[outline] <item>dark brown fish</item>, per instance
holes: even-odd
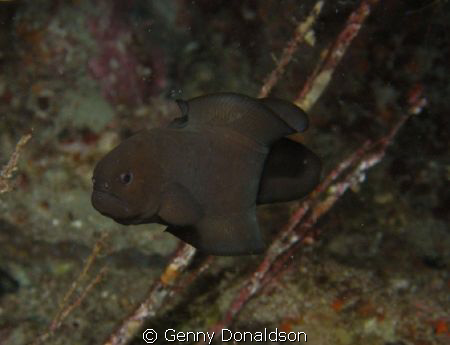
[[[105,156],[96,166],[93,177],[92,205],[101,213],[122,224],[160,223],[168,226],[166,230],[204,252],[219,255],[231,255],[254,254],[262,252],[265,246],[261,236],[255,213],[256,204],[294,200],[302,197],[311,191],[318,182],[321,165],[317,156],[304,146],[283,137],[290,134],[306,130],[308,123],[307,115],[299,108],[288,102],[273,98],[257,99],[235,93],[220,93],[198,97],[188,101],[178,101],[180,114],[168,127],[142,131],[127,139]]]

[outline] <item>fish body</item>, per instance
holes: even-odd
[[[179,115],[169,126],[140,132],[124,141],[104,157],[96,166],[93,177],[94,183],[92,204],[98,211],[122,224],[158,223],[167,225],[167,231],[207,253],[219,255],[257,254],[265,249],[255,212],[256,204],[292,200],[308,193],[318,182],[320,171],[320,160],[303,145],[284,138],[286,135],[307,129],[307,117],[300,109],[290,103],[276,99],[257,99],[233,93],[220,93],[195,98],[189,101],[179,101]]]

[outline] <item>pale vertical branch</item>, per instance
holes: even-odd
[[[304,40],[305,36],[310,30],[312,26],[315,22],[322,9],[324,1],[320,0],[315,5],[306,19],[298,24],[291,40],[286,45],[282,52],[281,56],[278,60],[275,68],[265,79],[258,96],[260,98],[267,97],[280,78],[283,74],[287,65],[288,65],[299,46]]]
[[[122,345],[128,343],[139,330],[147,318],[155,316],[157,312],[164,302],[172,293],[177,281],[194,257],[196,250],[191,246],[182,242],[175,253],[163,273],[150,290],[146,298],[118,327],[109,337],[104,343],[104,345]]]
[[[0,172],[0,194],[7,192],[9,192],[12,188],[11,180],[13,172],[17,170],[17,166],[19,158],[20,158],[20,154],[24,147],[32,137],[31,132],[22,136],[19,141],[16,145],[15,149],[8,162],[3,167]]]
[[[294,102],[301,108],[306,111],[310,109],[321,95],[329,83],[337,66],[346,52],[348,47],[359,32],[364,22],[370,13],[373,6],[377,4],[379,0],[362,0],[359,7],[351,14],[346,23],[344,28],[337,37],[333,44],[322,52],[320,60],[314,71],[307,80]]]

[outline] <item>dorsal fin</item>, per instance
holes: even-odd
[[[188,102],[179,99],[174,102],[176,102],[180,112],[180,116],[172,120],[172,121],[168,126],[168,127],[173,128],[183,128],[187,125],[189,118],[188,114],[189,112],[189,107]]]
[[[292,126],[270,108],[258,100],[247,96],[233,93],[216,93],[195,98],[188,101],[188,126],[193,127],[206,126],[227,128],[240,133],[263,145],[270,145],[276,140],[287,135],[294,133],[298,130]]]
[[[293,129],[298,132],[303,132],[308,128],[309,122],[307,114],[300,108],[294,104],[290,102],[281,99],[275,98],[263,98],[259,100],[268,107]]]
[[[183,117],[188,115],[189,110],[189,106],[188,102],[185,101],[180,99],[177,99],[176,102],[181,112],[181,116]]]

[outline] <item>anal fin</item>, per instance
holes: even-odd
[[[204,219],[196,225],[188,226],[169,226],[166,230],[182,240],[190,244],[205,253],[216,255],[241,255],[258,254],[264,251],[265,245],[262,239],[254,210],[250,212],[235,214],[228,216],[224,215],[219,217],[209,217]]]

